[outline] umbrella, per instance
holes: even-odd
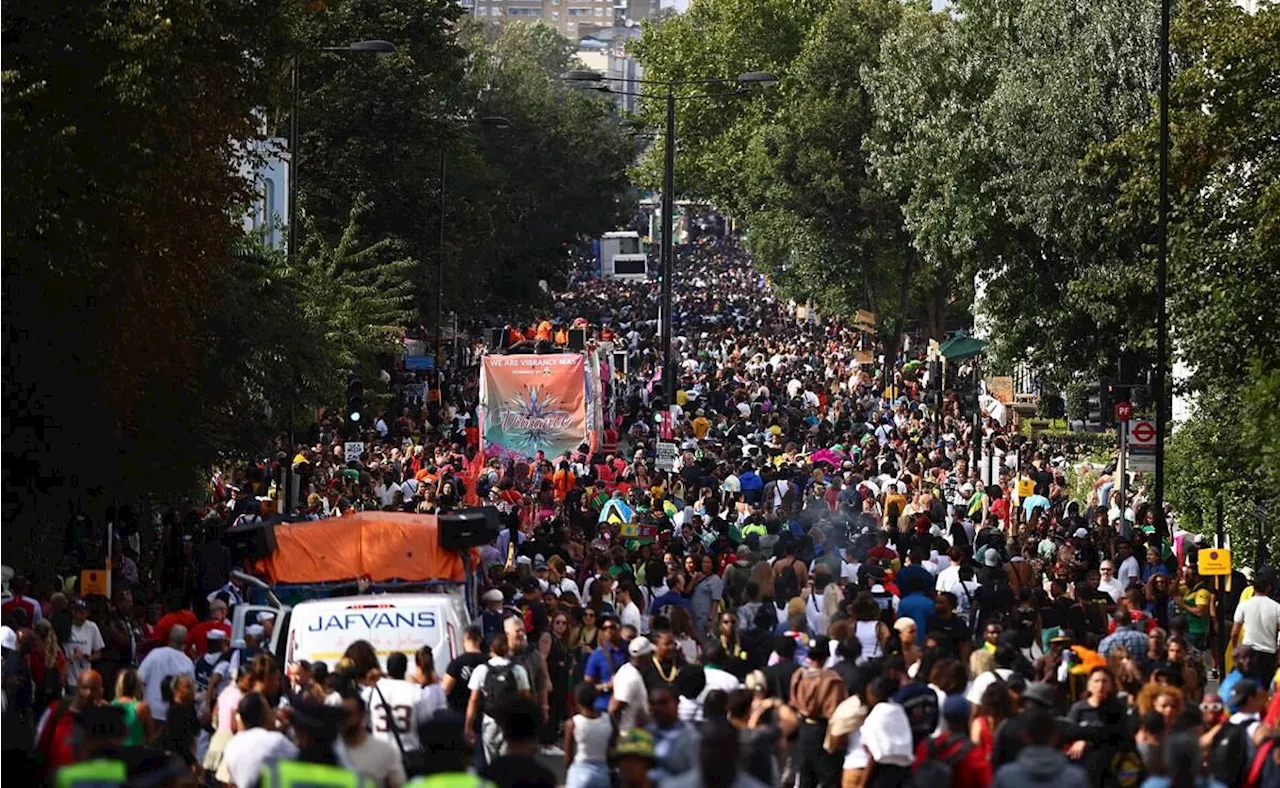
[[[961,361],[975,356],[984,351],[988,344],[985,340],[969,336],[960,336],[948,340],[939,347],[939,351],[944,358],[953,361]]]
[[[602,508],[600,513],[598,522],[603,523],[627,523],[631,521],[633,513],[630,507],[621,498],[611,498]]]

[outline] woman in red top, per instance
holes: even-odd
[[[994,733],[1002,722],[1013,716],[1014,710],[1012,697],[1004,681],[995,681],[990,684],[982,695],[982,701],[970,726],[970,739],[981,753],[983,759],[989,761],[994,745]]]

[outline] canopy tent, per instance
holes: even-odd
[[[946,359],[952,361],[961,361],[980,354],[986,349],[988,342],[971,336],[959,336],[946,341],[939,348],[940,354]]]
[[[466,577],[462,554],[440,547],[436,516],[402,513],[363,512],[337,518],[277,525],[274,530],[277,549],[259,563],[268,581],[273,584],[315,584],[348,581],[366,576],[375,583],[395,580],[415,582],[437,581],[464,582]]]

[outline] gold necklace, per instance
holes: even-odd
[[[669,674],[665,673],[659,659],[655,655],[652,660],[652,661],[661,679],[668,684],[673,684],[678,672],[678,668],[674,665]]]

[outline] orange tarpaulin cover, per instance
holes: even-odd
[[[261,563],[269,582],[281,584],[300,584],[344,581],[366,576],[376,583],[395,579],[414,582],[441,580],[461,582],[465,579],[461,554],[439,547],[436,516],[424,514],[363,512],[332,519],[277,525],[275,531],[277,549]]]

